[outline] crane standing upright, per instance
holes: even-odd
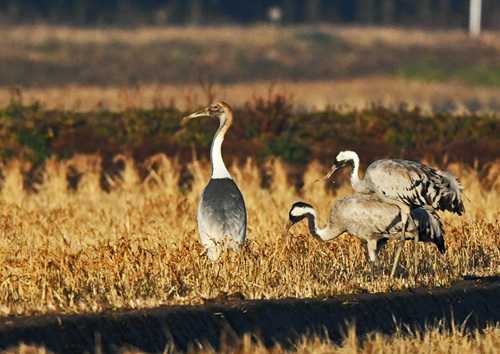
[[[203,117],[211,117],[218,118],[220,122],[219,127],[213,138],[210,155],[212,168],[211,177],[200,198],[197,219],[200,238],[207,251],[208,258],[215,261],[219,256],[222,248],[229,247],[236,248],[245,241],[247,225],[247,217],[244,199],[238,187],[229,173],[222,158],[221,148],[224,137],[233,120],[233,115],[230,106],[223,102],[215,102],[206,108],[183,118],[183,123],[191,119]]]

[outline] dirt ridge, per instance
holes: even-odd
[[[6,350],[22,343],[45,347],[51,351],[64,353],[79,352],[111,352],[123,347],[134,348],[147,352],[163,352],[167,346],[178,351],[184,351],[191,347],[207,345],[219,350],[223,333],[227,343],[254,332],[269,348],[278,342],[286,347],[303,335],[310,334],[328,335],[332,341],[339,343],[349,323],[355,323],[358,336],[362,337],[374,331],[390,334],[399,328],[424,328],[441,320],[463,324],[468,329],[483,329],[489,324],[500,322],[500,277],[467,278],[446,287],[427,289],[420,288],[388,293],[343,295],[322,299],[236,300],[210,302],[203,305],[167,306],[144,310],[128,310],[116,313],[72,315],[53,315],[0,318],[0,350]]]

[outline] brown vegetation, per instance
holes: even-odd
[[[243,354],[252,353],[261,354],[270,353],[274,354],[287,353],[336,353],[340,354],[347,353],[395,353],[431,352],[438,354],[459,353],[488,353],[495,352],[500,345],[500,329],[496,326],[491,326],[482,331],[464,331],[460,324],[453,324],[449,326],[443,323],[437,326],[413,331],[408,334],[401,331],[392,336],[386,336],[375,332],[362,341],[356,336],[355,327],[351,327],[340,345],[333,343],[326,339],[315,336],[305,336],[290,348],[285,349],[279,344],[270,349],[252,335],[248,334],[243,339],[232,345],[223,345],[218,351],[207,346],[201,349],[192,349],[187,352],[191,354],[226,353],[234,353]],[[23,344],[16,348],[11,348],[8,352],[17,353],[37,353],[44,354],[50,351],[42,347]],[[142,353],[139,349],[122,348],[119,352],[131,354]],[[169,350],[168,346],[165,351]]]
[[[303,113],[294,111],[292,102],[280,95],[270,96],[266,98],[257,98],[243,107],[233,110],[236,118],[224,142],[224,154],[226,161],[242,164],[250,157],[261,167],[268,158],[278,157],[288,165],[288,175],[294,179],[289,182],[301,189],[305,166],[315,160],[326,166],[340,150],[353,149],[360,155],[362,165],[383,157],[401,158],[432,163],[460,163],[482,169],[494,164],[500,154],[500,125],[497,115],[483,114],[450,115],[445,113],[427,115],[417,108],[410,110],[403,106],[396,111],[378,105],[362,110],[353,110],[343,113],[333,109]],[[0,112],[0,124],[4,127],[0,141],[0,157],[4,162],[16,157],[33,163],[26,182],[40,179],[46,157],[67,159],[77,154],[97,154],[101,156],[102,174],[101,185],[106,191],[112,187],[108,175],[114,177],[125,167],[118,155],[132,156],[143,179],[147,170],[147,160],[159,152],[188,163],[196,154],[200,160],[208,159],[211,139],[217,125],[215,120],[196,121],[188,127],[181,127],[181,118],[187,114],[172,106],[147,110],[141,108],[112,112],[103,109],[82,113],[60,110],[45,110],[39,104],[23,105],[19,96]],[[68,175],[75,189],[82,171],[73,166]],[[190,178],[183,163],[181,185]]]
[[[305,337],[295,345],[293,349],[284,349],[279,345],[271,351],[261,343],[252,342],[252,337],[248,335],[236,345],[224,347],[220,352],[225,353],[336,353],[415,353],[430,352],[438,354],[446,354],[451,352],[470,353],[488,353],[496,350],[500,344],[500,329],[496,326],[492,326],[483,331],[466,332],[458,324],[454,324],[450,327],[443,324],[435,327],[430,327],[420,331],[414,331],[410,335],[399,332],[390,337],[377,333],[370,334],[363,342],[356,336],[355,327],[351,328],[346,335],[342,344],[338,345],[327,340],[316,337]],[[216,353],[208,348],[191,352],[195,353]]]

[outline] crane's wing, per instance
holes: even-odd
[[[393,159],[391,160],[379,160],[371,164],[366,171],[365,182],[378,194],[386,198],[402,202],[413,208],[424,206],[429,206],[435,209],[442,210],[447,210],[460,214],[465,211],[461,198],[461,191],[463,188],[452,174],[436,170],[430,167],[417,162]]]
[[[198,226],[203,243],[204,238],[217,242],[221,241],[223,238],[228,237],[240,244],[244,242],[246,234],[247,217],[245,203],[242,194],[233,180],[229,178],[222,179],[211,179],[201,196],[198,211]]]

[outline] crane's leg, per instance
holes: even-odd
[[[418,266],[418,249],[419,235],[418,230],[415,223],[413,219],[410,214],[409,218],[409,222],[410,221],[413,227],[414,237],[414,284],[415,288],[417,286]]]
[[[375,277],[375,264],[379,264],[378,258],[377,255],[377,241],[375,240],[368,240],[367,243],[367,248],[370,260],[371,280],[374,281]]]
[[[378,255],[376,255],[375,261],[371,261],[373,269],[372,270],[373,275],[372,276],[372,282],[375,278],[375,276],[379,277],[384,274],[383,273],[383,272],[380,261],[378,257]]]
[[[390,277],[393,278],[396,270],[397,264],[398,264],[401,253],[404,246],[405,241],[405,237],[406,225],[408,220],[409,214],[409,212],[403,211],[401,208],[402,229],[401,237],[395,257]]]

